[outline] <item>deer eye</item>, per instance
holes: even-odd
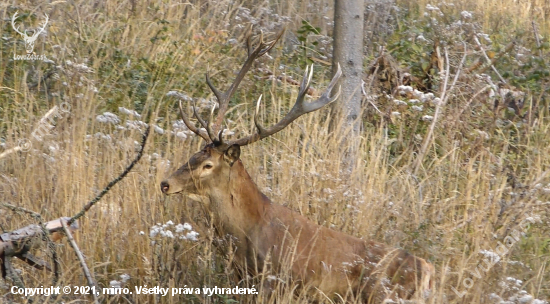
[[[211,169],[213,166],[211,164],[207,164],[203,166],[203,169]]]

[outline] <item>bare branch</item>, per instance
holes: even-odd
[[[539,57],[541,57],[543,56],[542,52],[540,39],[538,33],[537,27],[535,22],[533,19],[532,24],[532,26],[534,34],[538,49],[539,49]]]
[[[433,119],[427,134],[425,138],[420,151],[418,155],[413,173],[415,177],[421,165],[429,144],[431,143],[431,139],[439,116],[446,102],[458,79],[464,65],[467,54],[467,47],[464,42],[464,54],[454,78],[453,82],[449,90],[447,90],[447,86],[450,74],[450,63],[448,55],[448,51],[445,46],[445,55],[446,67],[445,78],[444,82],[443,91],[441,95],[441,102],[437,104]]]
[[[483,47],[479,41],[479,39],[474,34],[474,40],[482,52],[482,53],[487,61],[490,65],[492,69],[497,75],[501,81],[501,82],[506,83],[506,82],[495,67],[494,66],[491,60],[488,56],[486,52]]]
[[[84,257],[72,235],[70,230],[66,223],[62,220],[60,220],[64,230],[65,234],[66,234],[70,244],[78,258],[85,276],[88,282],[89,287],[98,289],[92,277]],[[99,303],[98,298],[95,292],[91,292],[94,299],[94,303]]]
[[[82,210],[70,219],[67,223],[69,226],[81,217],[85,215],[85,213],[103,197],[108,191],[128,174],[136,163],[141,159],[149,133],[150,129],[150,125],[148,125],[142,137],[141,147],[136,157],[122,173],[118,177],[113,180],[93,199],[84,206]]]

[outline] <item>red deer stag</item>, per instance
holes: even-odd
[[[280,36],[268,44],[260,37],[258,46],[253,49],[248,38],[248,58],[229,89],[224,93],[217,91],[206,74],[206,81],[219,102],[219,111],[214,126],[202,119],[194,108],[194,115],[204,129],[199,129],[191,122],[179,103],[181,115],[188,128],[208,142],[206,146],[194,155],[180,168],[160,184],[161,191],[167,195],[183,192],[199,198],[212,215],[216,234],[221,237],[232,236],[235,250],[235,261],[239,269],[246,269],[254,274],[265,265],[270,265],[275,272],[289,269],[292,281],[305,287],[314,287],[330,296],[344,295],[349,291],[363,298],[365,302],[377,302],[386,297],[408,299],[418,290],[423,293],[430,289],[434,268],[423,259],[409,254],[402,250],[390,248],[383,244],[362,239],[318,225],[287,207],[274,203],[260,191],[247,172],[240,158],[240,148],[278,132],[302,115],[319,109],[335,100],[339,94],[329,97],[341,74],[340,67],[328,87],[318,99],[309,103],[304,101],[314,70],[306,68],[295,105],[281,121],[269,128],[262,127],[258,121],[258,102],[254,119],[256,129],[253,134],[233,141],[224,141],[221,124],[232,95],[256,58],[260,57],[272,48]]]

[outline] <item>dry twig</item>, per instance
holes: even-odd
[[[482,52],[482,53],[492,69],[497,75],[501,81],[501,82],[506,83],[506,82],[495,67],[494,66],[492,61],[488,56],[485,50],[479,41],[480,40],[476,37],[478,36],[474,36],[474,40]]]
[[[441,102],[437,104],[433,119],[428,132],[422,146],[417,159],[413,173],[414,176],[416,176],[427,150],[428,145],[431,143],[431,139],[439,116],[441,112],[443,106],[445,105],[450,93],[454,88],[459,77],[465,62],[467,55],[467,48],[464,42],[464,54],[458,68],[450,88],[447,91],[447,87],[450,71],[450,64],[448,56],[448,51],[445,46],[445,54],[446,68],[445,77],[442,94],[441,95]]]
[[[536,25],[534,21],[532,21],[532,25],[534,34],[538,49],[539,49],[539,57],[542,57],[543,54],[542,53],[540,38],[539,39],[538,31]]]
[[[98,298],[96,293],[94,290],[98,290],[87,265],[84,257],[72,235],[66,223],[62,220],[60,220],[62,226],[71,246],[75,252],[80,262],[83,271],[86,278],[88,282],[88,286],[93,290],[90,292],[92,294],[94,299],[94,303],[98,304]]]

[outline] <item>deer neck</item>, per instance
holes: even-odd
[[[269,199],[260,191],[257,186],[252,180],[240,160],[239,160],[231,167],[228,181],[216,186],[211,192],[209,196],[212,205],[211,209],[221,229],[221,233],[229,233],[237,237],[248,235],[248,231],[256,227],[260,224],[266,209],[266,203],[270,203]]]

